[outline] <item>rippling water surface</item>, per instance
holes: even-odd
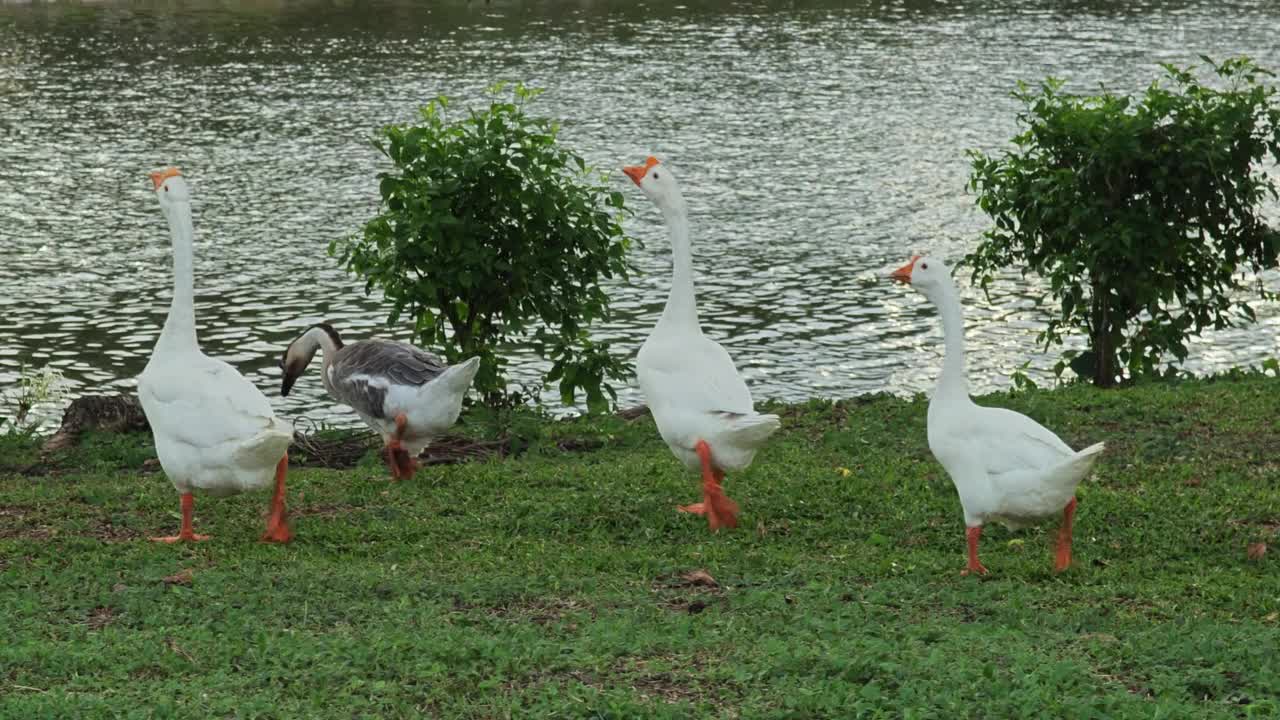
[[[726,345],[758,396],[787,399],[929,389],[941,360],[940,329],[924,298],[875,278],[919,250],[954,259],[971,247],[987,223],[965,192],[967,148],[999,149],[1014,132],[1014,82],[1057,74],[1075,90],[1138,89],[1159,73],[1158,62],[1193,63],[1198,55],[1250,54],[1266,66],[1280,69],[1280,4],[1264,0],[1129,3],[1041,1],[835,3],[831,2],[638,2],[631,0],[512,2],[202,2],[184,3],[0,4],[0,384],[11,393],[22,365],[59,367],[74,394],[128,389],[144,365],[166,313],[171,283],[168,234],[146,174],[160,165],[180,164],[193,184],[197,233],[197,312],[204,351],[234,363],[290,413],[343,425],[350,417],[327,401],[314,375],[286,400],[278,397],[277,354],[302,327],[328,318],[352,339],[385,330],[385,307],[325,254],[329,240],[354,232],[376,209],[376,175],[386,164],[367,141],[378,126],[411,120],[418,105],[441,93],[475,104],[495,79],[520,80],[546,89],[539,110],[564,119],[563,137],[592,162],[609,169],[659,154],[677,170],[691,209],[701,312],[706,330]],[[1005,386],[1010,372],[1030,359],[1033,376],[1045,377],[1057,357],[1040,353],[1034,338],[1048,312],[1033,281],[1012,276],[987,298],[965,287],[973,385],[980,390]],[[627,229],[648,244],[635,258],[645,274],[612,289],[618,317],[594,331],[634,354],[660,310],[668,287],[669,255],[660,216],[619,172],[614,181],[638,212]],[[1258,326],[1210,334],[1196,341],[1186,367],[1202,373],[1280,355],[1280,307],[1263,305]],[[513,348],[517,376],[536,379],[542,366],[534,356]],[[623,402],[639,401],[638,389],[626,388]]]

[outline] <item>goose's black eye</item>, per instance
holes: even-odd
[[[921,268],[927,271],[928,267],[927,263],[922,263]]]
[[[166,185],[164,188],[165,192],[168,192],[169,190],[169,189]]]
[[[655,180],[659,178],[659,174],[655,171],[653,176]]]

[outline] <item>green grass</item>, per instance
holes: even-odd
[[[177,497],[162,474],[141,468],[151,454],[147,437],[91,437],[50,476],[20,475],[34,454],[23,440],[0,440],[0,718],[188,717],[741,718],[1268,717],[1280,716],[1280,578],[1275,550],[1257,561],[1245,557],[1248,544],[1271,540],[1280,524],[1280,380],[1254,376],[1098,391],[1086,386],[983,399],[1029,413],[1078,447],[1103,439],[1110,444],[1097,473],[1080,491],[1075,566],[1061,576],[1051,573],[1051,526],[1014,534],[992,525],[982,538],[988,578],[962,577],[964,539],[958,498],[925,446],[925,403],[884,397],[783,407],[784,430],[748,471],[729,478],[726,489],[743,505],[742,528],[715,536],[672,506],[696,499],[696,487],[660,442],[650,419],[538,423],[518,417],[528,450],[514,459],[424,468],[414,480],[394,485],[373,455],[350,471],[295,470],[290,477],[295,542],[285,547],[258,544],[267,495],[196,499],[197,531],[215,535],[210,543],[172,548],[143,540],[178,528]],[[691,586],[681,575],[701,568],[712,574],[720,587]],[[558,450],[563,437],[600,441],[589,453]],[[466,432],[491,434],[491,425],[472,417]],[[187,569],[191,584],[165,582]]]

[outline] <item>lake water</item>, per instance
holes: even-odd
[[[495,2],[253,2],[0,4],[0,388],[11,394],[22,366],[60,368],[72,394],[127,390],[144,365],[168,308],[171,278],[168,234],[147,176],[156,167],[179,164],[193,184],[197,234],[197,313],[204,350],[234,363],[291,415],[344,425],[352,418],[327,400],[314,373],[286,400],[278,397],[277,354],[302,327],[327,318],[353,340],[376,332],[406,338],[384,328],[385,307],[325,254],[329,240],[352,233],[377,210],[376,174],[387,166],[367,141],[380,125],[409,121],[424,100],[446,93],[460,106],[483,101],[483,89],[495,80],[519,80],[548,90],[535,107],[564,121],[563,139],[598,166],[611,169],[658,154],[676,170],[691,208],[701,314],[707,331],[727,347],[759,398],[845,397],[870,391],[916,392],[930,389],[941,360],[941,332],[924,298],[876,278],[918,251],[958,259],[988,224],[966,192],[966,148],[999,149],[1015,131],[1014,83],[1057,74],[1075,91],[1139,89],[1159,73],[1158,62],[1194,63],[1197,55],[1249,54],[1267,67],[1280,68],[1280,3],[1264,0],[1185,2],[889,1],[876,3],[639,1]],[[1047,311],[1034,280],[1012,275],[987,299],[964,284],[972,381],[977,391],[1007,386],[1010,373],[1029,359],[1032,377],[1045,378],[1056,359],[1034,343]],[[634,258],[645,274],[612,289],[617,318],[593,332],[633,355],[659,313],[669,284],[669,254],[660,215],[616,169],[613,181],[637,212],[627,229],[647,244]],[[1280,356],[1280,307],[1263,304],[1258,325],[1197,339],[1185,367],[1201,373]],[[543,365],[526,351],[511,349],[518,378],[536,379]],[[641,400],[634,386],[621,391],[624,405]],[[1280,276],[1267,275],[1266,286],[1280,291]]]

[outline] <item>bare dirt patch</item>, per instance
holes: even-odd
[[[705,652],[688,657],[671,655],[638,657],[630,656],[619,657],[602,669],[560,669],[543,672],[505,684],[507,690],[512,691],[535,686],[554,685],[562,688],[574,684],[602,691],[624,687],[629,688],[640,700],[667,704],[694,703],[705,700],[723,708],[729,699],[724,691],[729,688],[722,683],[716,684],[705,683],[687,674],[700,672],[711,664],[711,658]]]
[[[299,467],[321,467],[335,469],[344,469],[356,466],[370,451],[377,452],[382,448],[382,441],[373,433],[355,433],[327,436],[309,436],[298,433],[290,450],[291,465]],[[440,465],[487,459],[491,457],[506,457],[512,454],[512,443],[510,439],[478,440],[457,436],[448,435],[437,439],[419,455],[419,461],[424,465]]]
[[[113,543],[134,541],[145,537],[144,533],[138,530],[113,524],[109,518],[98,518],[84,535],[95,538],[105,543]]]
[[[469,604],[455,597],[453,606],[454,612],[465,613],[482,612],[492,616],[522,622],[526,621],[541,625],[558,622],[571,614],[589,610],[593,619],[597,615],[594,607],[573,598],[529,598],[496,605]]]
[[[29,527],[30,523],[25,519],[35,511],[34,507],[27,505],[0,505],[0,538],[25,538],[29,533],[39,528]]]
[[[668,575],[658,576],[653,583],[652,590],[657,597],[659,604],[675,612],[685,612],[698,615],[714,603],[727,604],[724,588],[705,569],[695,569]]]
[[[364,509],[359,507],[345,504],[312,504],[288,507],[289,516],[298,517],[316,517],[327,518],[343,516]]]
[[[36,509],[30,506],[0,506],[0,539],[46,540],[55,536],[91,537],[106,543],[130,541],[142,537],[142,533],[130,528],[114,525],[108,517],[89,519],[87,528],[64,532],[41,522]]]
[[[182,657],[194,665],[199,664],[194,656],[179,645],[175,638],[170,637],[166,637],[164,641],[167,648],[175,654]]]
[[[85,623],[91,631],[97,631],[113,623],[117,620],[118,616],[117,612],[112,608],[108,606],[98,606],[89,612],[86,618]]]
[[[41,526],[21,526],[23,527],[0,528],[0,538],[5,539],[44,540],[51,538],[55,534],[52,528]]]
[[[604,443],[602,440],[594,438],[564,438],[557,441],[556,445],[558,449],[564,452],[589,452],[603,447]]]
[[[161,667],[156,665],[141,667],[130,671],[128,676],[132,679],[145,681],[162,679],[168,677],[168,672]]]
[[[1280,531],[1280,519],[1243,519],[1238,518],[1229,520],[1230,525],[1242,526],[1255,528],[1267,535],[1277,535]]]
[[[185,568],[174,574],[162,578],[161,582],[166,586],[178,585],[187,586],[193,585],[194,577],[193,571],[189,568]]]
[[[722,700],[710,684],[699,683],[695,678],[685,677],[671,669],[663,669],[663,666],[683,670],[702,671],[710,660],[702,654],[687,658],[671,656],[638,658],[620,658],[613,668],[642,699],[658,700],[670,704],[685,702],[694,702],[706,698],[718,704]]]

